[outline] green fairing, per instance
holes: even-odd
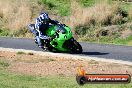
[[[65,33],[64,34],[60,32],[59,33],[58,32],[59,36],[58,38],[54,38],[50,43],[52,46],[58,50],[63,51],[69,51],[69,49],[65,48],[62,47],[64,42],[67,40],[71,39],[73,36],[72,37],[72,32],[70,28],[67,26],[63,27],[65,28]],[[58,26],[54,25],[52,25],[46,32],[47,35],[51,37],[55,34],[56,31]],[[57,45],[54,44],[57,43]]]

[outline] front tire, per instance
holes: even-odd
[[[75,40],[74,40],[71,46],[71,51],[72,53],[81,54],[83,50],[82,51],[82,46]]]

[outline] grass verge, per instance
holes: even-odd
[[[104,44],[108,44],[121,45],[132,46],[132,36],[130,36],[124,39],[120,38],[112,39],[109,37],[104,37],[106,36],[102,37],[101,37],[99,42],[97,42],[93,40],[93,42],[91,39],[91,42],[96,43]],[[108,40],[109,40],[109,41],[108,42]]]
[[[78,85],[75,79],[76,79],[75,76],[66,76],[62,74],[61,74],[54,76],[49,76],[51,75],[45,76],[38,76],[23,74],[12,72],[9,71],[8,68],[10,65],[5,59],[6,58],[0,57],[0,69],[1,67],[0,72],[0,88],[131,88],[132,86],[132,82],[128,84],[87,84],[83,86]],[[99,62],[97,62],[93,60],[92,59],[91,64],[96,64]],[[50,57],[49,61],[53,61]]]
[[[9,66],[10,64],[6,61],[2,59],[0,59],[0,68],[5,68]]]
[[[67,77],[55,76],[57,77],[53,76],[52,77],[50,76],[47,77],[35,76],[24,75],[20,74],[10,73],[6,71],[0,71],[0,87],[3,88],[130,88],[132,87],[132,83],[128,84],[87,84],[83,86],[79,86],[76,82],[75,77]]]

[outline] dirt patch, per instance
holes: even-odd
[[[124,39],[132,35],[132,30],[126,30],[122,32],[122,34],[121,38],[125,38]]]
[[[35,75],[53,75],[70,76],[75,75],[77,72],[77,67],[81,65],[83,66],[82,68],[86,70],[87,73],[92,73],[96,74],[105,73],[105,74],[109,73],[116,74],[127,73],[132,74],[132,66],[130,65],[125,65],[113,63],[109,63],[101,62],[93,60],[78,60],[67,58],[62,57],[44,56],[37,55],[33,54],[25,53],[20,54],[15,52],[1,51],[0,52],[0,59],[4,59],[8,60],[11,64],[8,69],[12,72],[22,73],[26,74]]]

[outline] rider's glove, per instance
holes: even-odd
[[[44,35],[40,35],[38,36],[42,39],[49,39],[49,37]]]

